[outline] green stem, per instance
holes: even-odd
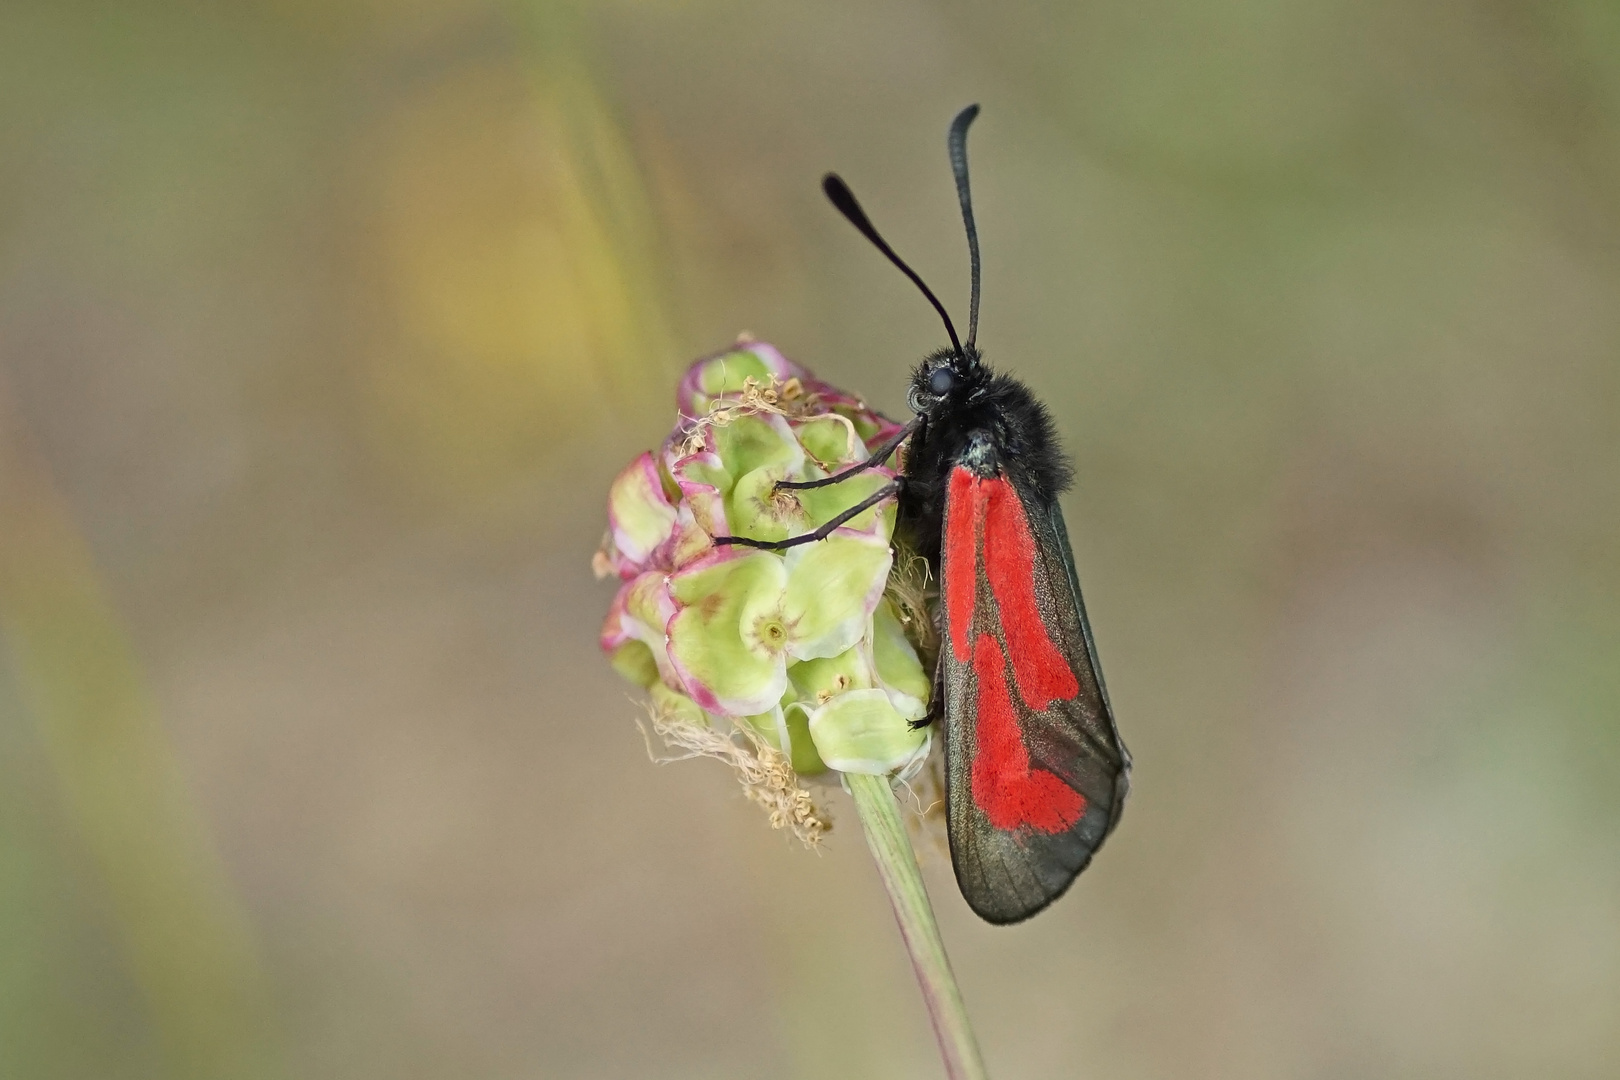
[[[887,891],[923,994],[950,1080],[985,1080],[986,1072],[939,933],[910,840],[902,822],[896,801],[886,777],[849,773],[844,775],[861,819],[869,846]]]

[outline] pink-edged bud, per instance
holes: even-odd
[[[758,385],[786,384],[795,379],[802,381],[809,376],[805,369],[784,357],[774,346],[760,342],[740,341],[730,349],[696,361],[677,386],[676,399],[677,408],[683,416],[693,419],[705,417],[714,405],[726,397],[740,394],[750,378]]]
[[[608,507],[609,531],[603,550],[609,567],[623,579],[628,579],[651,567],[656,552],[671,539],[677,519],[677,511],[664,489],[657,462],[651,452],[640,455],[615,477],[609,488]]]

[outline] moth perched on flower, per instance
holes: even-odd
[[[967,163],[966,133],[980,110],[974,104],[957,113],[946,138],[969,250],[971,287],[967,336],[961,337],[940,299],[879,233],[843,180],[829,172],[821,187],[836,209],[917,287],[939,316],[952,345],[929,354],[915,367],[907,400],[914,416],[876,446],[886,422],[841,395],[812,384],[773,353],[752,351],[748,362],[772,379],[768,398],[746,374],[739,388],[722,358],[693,370],[681,393],[710,409],[663,454],[670,488],[650,459],[621,480],[644,501],[679,490],[682,507],[665,498],[640,510],[654,525],[611,544],[603,563],[613,567],[633,552],[672,551],[660,589],[630,583],[622,599],[651,617],[641,632],[611,620],[606,641],[653,640],[664,625],[664,656],[626,660],[681,686],[704,711],[743,716],[755,731],[775,730],[782,752],[798,756],[788,712],[798,703],[818,763],[881,776],[886,758],[869,751],[898,749],[891,720],[916,702],[882,668],[876,643],[886,636],[878,606],[890,566],[888,504],[895,503],[906,539],[941,586],[935,611],[950,640],[935,664],[933,706],[911,719],[943,726],[948,833],[958,885],[972,910],[991,923],[1008,924],[1033,916],[1065,892],[1118,823],[1129,788],[1131,759],[1114,721],[1058,498],[1073,476],[1048,411],[1025,384],[988,366],[977,344],[980,266]],[[860,692],[820,685],[814,709],[791,689],[789,662],[827,660],[853,647],[863,633],[865,670],[839,674],[869,680]],[[777,402],[817,403],[796,417]],[[822,493],[832,489],[841,508],[829,515]],[[860,417],[876,431],[857,432]]]
[[[821,382],[767,344],[742,341],[733,350],[695,362],[676,392],[680,420],[658,453],[642,453],[619,474],[609,489],[609,529],[594,563],[598,575],[622,580],[601,632],[601,645],[618,671],[647,690],[655,729],[668,743],[689,753],[718,757],[735,766],[750,796],[771,810],[774,822],[813,842],[826,825],[796,777],[828,772],[909,775],[922,767],[931,746],[930,729],[915,725],[928,715],[932,632],[918,584],[895,571],[893,502],[876,506],[837,526],[823,541],[778,552],[713,542],[716,536],[775,541],[813,531],[894,479],[891,468],[873,467],[841,486],[792,491],[777,489],[778,482],[816,480],[865,461],[900,430],[860,400]]]

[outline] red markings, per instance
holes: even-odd
[[[1072,827],[1084,815],[1087,799],[1044,768],[1031,771],[1028,752],[1022,738],[1006,681],[1004,658],[999,644],[989,635],[980,635],[975,642],[973,663],[978,685],[977,717],[975,731],[977,748],[972,767],[971,786],[973,799],[993,827],[1007,831],[1027,826],[1046,833],[1060,833]]]
[[[968,469],[957,467],[950,473],[945,524],[943,583],[952,649],[957,661],[965,663],[970,659],[969,640],[971,631],[977,579],[977,542],[978,524],[983,512],[984,495],[977,477]]]
[[[944,586],[951,649],[958,662],[972,662],[977,685],[976,748],[971,775],[972,798],[994,828],[1006,831],[1027,827],[1050,834],[1069,830],[1084,815],[1087,800],[1048,769],[1033,769],[1007,682],[1006,659],[999,641],[990,634],[973,637],[973,619],[981,554],[1022,700],[1034,711],[1045,711],[1053,701],[1076,697],[1079,686],[1066,658],[1056,646],[1040,614],[1034,588],[1035,545],[1017,492],[1005,477],[982,478],[960,465],[950,473],[944,541]]]
[[[1067,659],[1055,644],[1040,613],[1034,589],[1035,546],[1018,493],[1004,476],[978,481],[977,503],[986,501],[983,550],[987,574],[998,608],[999,618],[1022,699],[1033,711],[1045,711],[1054,700],[1072,700],[1080,688]]]

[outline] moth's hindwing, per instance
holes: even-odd
[[[1119,738],[1101,679],[1059,509],[1021,491],[1006,474],[984,477],[959,464],[949,471],[941,561],[945,637],[941,649],[947,753],[948,825],[955,872],[964,897],[977,913],[992,923],[1014,923],[1040,911],[1069,887],[1118,820],[1128,785],[1129,756]]]

